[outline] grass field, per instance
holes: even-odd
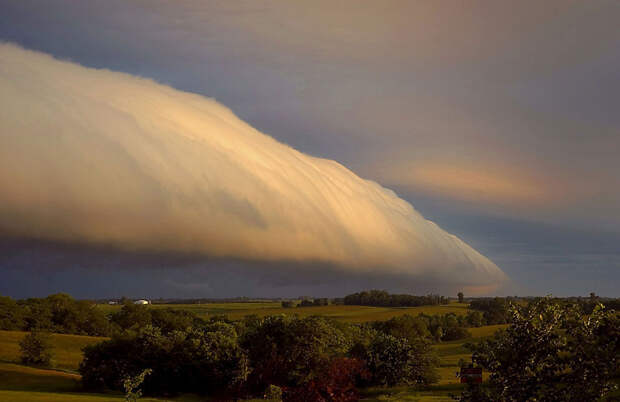
[[[44,370],[7,363],[0,363],[0,401],[7,402],[36,402],[40,401],[59,402],[89,402],[118,401],[123,400],[123,396],[119,394],[97,394],[80,392],[79,375],[52,370]],[[140,400],[149,401],[160,400],[147,398]]]
[[[76,371],[82,358],[82,348],[87,345],[97,343],[107,338],[72,335],[53,334],[51,339],[53,350],[53,367],[71,371]],[[18,363],[20,356],[19,341],[28,333],[17,331],[0,331],[0,361]]]
[[[466,303],[452,303],[447,305],[412,307],[382,307],[335,305],[311,307],[282,308],[280,302],[259,302],[257,303],[216,303],[194,304],[156,304],[147,306],[153,309],[169,308],[190,311],[203,318],[216,315],[226,315],[229,319],[237,320],[249,315],[255,314],[261,316],[281,314],[304,316],[318,315],[338,320],[355,323],[379,320],[385,320],[405,314],[416,315],[424,313],[429,315],[453,313],[463,315],[468,312]],[[109,313],[120,310],[121,306],[117,305],[97,305],[104,311]]]

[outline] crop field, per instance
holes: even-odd
[[[282,308],[280,302],[247,302],[243,303],[216,303],[194,304],[154,304],[147,307],[155,309],[169,308],[190,311],[203,318],[216,315],[226,315],[229,319],[237,320],[249,315],[255,314],[259,316],[282,314],[304,316],[318,315],[338,320],[355,323],[380,320],[387,320],[393,317],[406,314],[415,315],[424,313],[429,315],[453,313],[463,315],[468,312],[466,303],[453,303],[446,305],[411,307],[376,307],[364,306],[336,305],[309,307]],[[117,305],[98,305],[98,307],[109,313],[120,310],[121,306]]]
[[[81,349],[86,345],[99,342],[106,338],[57,334],[52,335],[52,342],[54,349],[54,367],[61,370],[43,370],[19,365],[19,340],[27,333],[14,331],[0,331],[0,400],[20,402],[24,401],[46,401],[91,402],[124,400],[120,394],[105,394],[83,393],[79,385],[79,375],[75,374],[82,356]],[[265,315],[276,314],[322,315],[336,319],[351,322],[361,322],[389,318],[404,314],[432,314],[453,312],[464,315],[467,311],[465,304],[452,303],[446,306],[439,306],[404,308],[390,308],[355,306],[329,306],[282,309],[279,303],[223,303],[219,304],[153,305],[149,308],[180,308],[192,311],[204,317],[217,314],[225,314],[235,320],[249,314]],[[433,346],[440,358],[439,372],[441,376],[440,383],[423,389],[408,387],[380,388],[370,388],[362,390],[364,401],[450,401],[450,394],[459,394],[461,387],[455,374],[458,370],[458,363],[460,359],[467,361],[471,358],[468,350],[463,347],[464,343],[475,341],[488,337],[505,325],[469,328],[473,337],[463,340],[438,344]],[[189,395],[174,398],[174,401],[191,402],[201,400]],[[160,401],[165,399],[144,398],[143,401]],[[103,306],[111,311],[119,306]]]

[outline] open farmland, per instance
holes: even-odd
[[[152,304],[147,307],[157,309],[169,308],[189,311],[203,318],[216,315],[226,315],[229,319],[236,320],[241,319],[246,316],[255,314],[261,317],[269,315],[283,314],[304,317],[314,315],[318,315],[332,319],[354,323],[372,321],[387,320],[393,317],[408,314],[412,315],[425,314],[431,315],[452,313],[464,315],[468,312],[466,303],[452,303],[445,305],[410,307],[379,307],[344,305],[337,305],[287,308],[282,308],[280,302],[246,302],[242,303],[216,303],[194,304]],[[122,306],[116,305],[97,305],[106,312],[111,313],[119,310]]]

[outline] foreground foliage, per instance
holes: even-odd
[[[106,389],[121,390],[125,378],[135,376],[147,368],[152,369],[152,374],[145,378],[143,386],[145,394],[166,395],[188,392],[225,398],[263,396],[270,385],[282,388],[284,400],[348,401],[357,399],[357,386],[363,385],[427,384],[438,380],[435,368],[437,361],[432,355],[429,343],[422,339],[412,343],[407,339],[384,334],[373,329],[349,324],[336,323],[321,317],[300,318],[283,316],[270,316],[265,318],[249,317],[241,322],[228,322],[222,319],[212,320],[202,325],[167,332],[149,325],[137,332],[116,336],[110,340],[86,348],[80,369],[84,385],[92,389]]]
[[[620,353],[620,325],[618,316],[614,310],[604,310],[602,305],[594,308],[591,314],[584,314],[579,307],[560,303],[547,299],[542,299],[525,306],[512,305],[510,309],[512,324],[504,331],[498,332],[493,338],[471,346],[473,353],[473,361],[491,372],[488,390],[469,390],[461,400],[518,401],[585,401],[596,400],[608,394],[615,388],[611,380],[619,373],[618,357]]]

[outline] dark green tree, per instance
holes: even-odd
[[[0,330],[21,330],[25,327],[24,312],[25,314],[23,307],[9,297],[0,296]]]
[[[368,369],[372,377],[372,383],[387,386],[418,384],[430,384],[438,381],[439,377],[436,367],[439,362],[430,349],[430,344],[422,341],[412,344],[406,339],[380,333],[373,341],[368,348],[366,359]]]

